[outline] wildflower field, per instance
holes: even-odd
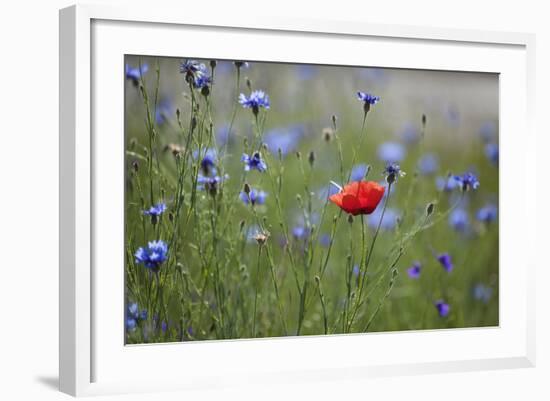
[[[126,293],[125,328],[127,344],[472,327],[498,326],[499,229],[498,222],[498,75],[491,74],[252,62],[125,56],[125,273]]]

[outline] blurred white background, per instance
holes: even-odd
[[[0,398],[7,400],[44,400],[69,398],[57,392],[58,276],[58,9],[73,3],[65,0],[4,2],[0,24],[2,49],[0,66],[1,110],[2,119],[0,156],[2,229],[0,292]],[[152,1],[129,0],[107,1],[95,0],[96,3],[184,7],[192,13],[246,14],[252,13],[332,20],[365,20],[370,22],[512,31],[524,31],[537,33],[537,120],[539,160],[531,169],[541,175],[545,170],[543,153],[548,147],[548,129],[543,119],[547,116],[550,63],[550,31],[545,2],[533,0],[514,2],[467,0],[448,2],[432,0],[390,0],[383,2],[342,0],[338,2],[302,2],[282,0],[268,2],[238,0],[201,2],[160,0]],[[546,260],[541,260],[537,271],[538,367],[531,369],[376,379],[362,382],[331,382],[267,388],[254,387],[193,394],[170,393],[150,395],[110,397],[104,399],[152,400],[189,399],[326,399],[398,399],[447,400],[514,399],[549,400],[550,354],[548,346],[550,335],[550,319],[546,308],[550,303],[550,293],[545,287],[550,280]],[[544,229],[550,221],[543,205],[550,204],[545,177],[539,176],[541,185],[537,188],[540,219],[538,230],[541,248],[546,237]]]

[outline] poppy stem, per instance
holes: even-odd
[[[391,192],[392,183],[388,183],[387,195],[385,199],[381,215],[370,247],[366,256],[366,262],[365,260],[364,270],[360,271],[360,280],[359,293],[357,297],[353,313],[349,322],[349,326],[350,330],[359,308],[362,303],[362,296],[365,284],[367,280],[367,272],[376,241],[382,224],[385,213],[389,200]]]
[[[262,246],[258,246],[258,252],[257,267],[255,285],[255,296],[254,300],[253,321],[252,334],[252,338],[256,338],[256,324],[257,304],[259,288],[259,282],[260,268],[261,256]]]

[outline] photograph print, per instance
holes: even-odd
[[[383,68],[372,66],[324,65],[126,55],[124,65],[125,105],[125,292],[124,329],[126,344],[177,342],[484,327],[499,326],[499,74]]]

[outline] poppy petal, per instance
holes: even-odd
[[[356,196],[348,194],[344,194],[342,200],[342,207],[345,211],[354,215],[360,214],[361,204],[359,200]]]

